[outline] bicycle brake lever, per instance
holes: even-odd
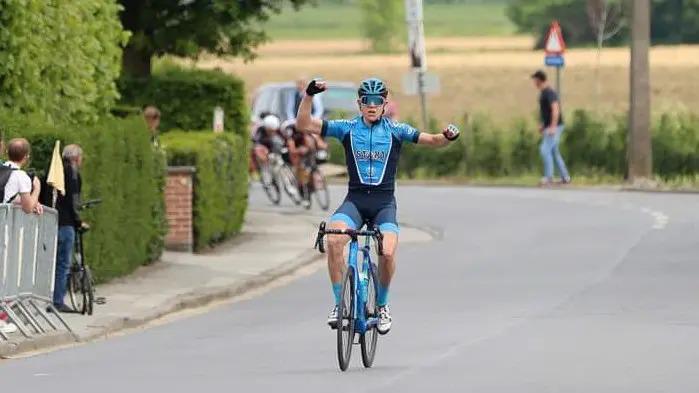
[[[378,227],[374,227],[375,233],[375,237],[378,244],[377,243],[378,249],[378,253],[381,257],[383,254],[383,235]]]
[[[326,226],[325,222],[321,222],[319,226],[319,228],[316,240],[314,247],[314,249],[318,249],[320,253],[325,253],[325,248],[323,242],[323,237],[325,233],[325,226]]]

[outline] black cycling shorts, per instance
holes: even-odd
[[[344,222],[352,229],[359,229],[367,222],[377,225],[382,232],[392,232],[398,234],[400,229],[397,222],[397,205],[393,191],[384,191],[358,190],[356,191],[349,191],[344,201],[331,218],[331,222]]]

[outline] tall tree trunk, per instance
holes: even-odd
[[[147,25],[148,21],[142,14],[144,6],[142,0],[119,0],[124,10],[120,13],[120,17],[123,28],[131,32],[132,36],[124,51],[122,59],[122,72],[127,75],[148,78],[151,74],[151,61],[153,54],[149,44],[149,40],[153,30]],[[138,41],[138,45],[134,44]]]
[[[138,49],[129,44],[124,49],[122,60],[122,69],[124,74],[129,76],[147,78],[151,76],[151,62],[153,54],[148,51]]]
[[[650,29],[650,0],[633,0],[632,5],[630,83],[629,139],[629,151],[628,170],[629,180],[634,181],[644,178],[649,179],[652,174],[652,153],[650,129],[650,87],[649,64]]]

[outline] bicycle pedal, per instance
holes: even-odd
[[[95,304],[102,305],[106,304],[106,298],[104,297],[96,297],[94,301]]]

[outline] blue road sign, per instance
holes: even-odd
[[[545,56],[545,65],[559,68],[563,67],[565,64],[564,57],[560,55],[549,55]]]

